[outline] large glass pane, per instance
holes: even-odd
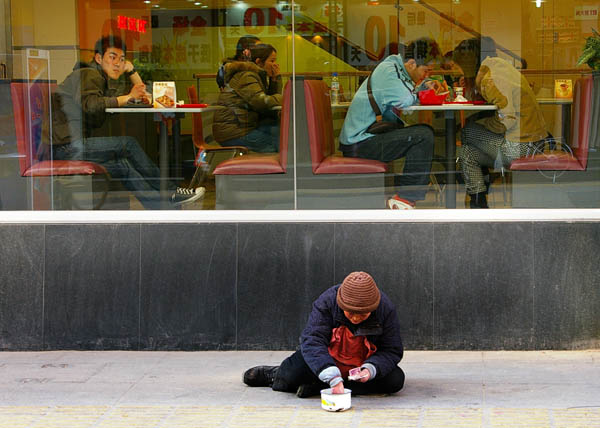
[[[598,3],[586,1],[567,2],[516,0],[504,2],[471,0],[405,1],[354,1],[300,4],[304,14],[298,21],[315,22],[327,28],[319,39],[299,32],[307,48],[296,54],[297,65],[307,62],[323,64],[325,85],[330,86],[333,74],[337,72],[343,101],[352,101],[351,106],[334,104],[326,86],[314,85],[313,92],[321,90],[324,104],[332,103],[331,109],[306,107],[308,127],[303,141],[310,142],[312,150],[302,152],[303,140],[298,138],[299,158],[312,173],[300,174],[298,181],[298,206],[309,208],[384,208],[386,199],[396,197],[391,206],[406,208],[416,202],[416,208],[490,207],[497,208],[526,207],[596,207],[599,202],[597,187],[598,174],[594,167],[596,127],[590,118],[598,103],[591,76],[576,84],[587,68],[576,65],[586,38],[598,23]],[[397,121],[400,117],[405,127],[376,135],[366,130],[378,117],[369,100],[367,85],[358,90],[358,84],[379,64],[379,71],[371,77],[373,99],[383,106],[383,121]],[[414,96],[432,87],[439,93],[447,93],[443,106],[426,106]],[[412,57],[418,65],[430,65],[429,76],[414,76],[407,63]],[[320,117],[331,118],[331,129],[319,129],[311,136],[311,124]],[[445,104],[456,99],[457,87],[472,105]],[[384,161],[387,173],[378,173],[376,161]],[[299,96],[299,102],[311,98]],[[336,10],[335,18],[327,13]],[[389,56],[399,52],[401,57]]]
[[[591,0],[443,0],[245,1],[197,0],[61,0],[57,2],[1,0],[0,75],[4,102],[0,115],[0,197],[3,209],[329,209],[438,208],[599,207],[598,185],[598,78],[587,64],[577,64],[587,40],[598,27],[598,3]],[[103,77],[106,50],[96,56],[95,45],[100,36],[113,34],[122,38],[124,59],[114,79]],[[167,107],[180,101],[196,110],[145,110],[128,98],[145,99],[154,91],[154,106]],[[387,133],[368,132],[377,115],[368,96],[367,77],[371,75],[371,95]],[[100,87],[84,88],[82,75],[102,76]],[[146,87],[131,92],[138,75]],[[595,67],[599,64],[593,51],[587,62]],[[445,97],[445,105],[427,105]],[[459,94],[467,101],[451,104]],[[174,82],[172,89],[160,82]]]

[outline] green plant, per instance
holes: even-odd
[[[593,33],[593,36],[587,38],[584,47],[583,52],[577,63],[578,66],[585,63],[589,66],[594,70],[600,70],[600,34],[594,29],[592,29]]]
[[[152,62],[142,62],[136,57],[133,61],[134,68],[137,70],[143,82],[156,81],[169,81],[173,80],[173,76],[170,72],[165,70],[164,67],[159,64]]]

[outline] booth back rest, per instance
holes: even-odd
[[[55,85],[49,83],[39,82],[28,83],[22,82],[13,82],[11,85],[11,97],[12,97],[18,153],[24,156],[19,159],[20,165],[20,171],[22,175],[35,163],[37,162],[38,150],[42,141],[43,131],[44,127],[48,127],[50,98],[50,92]]]
[[[291,95],[292,82],[289,79],[283,90],[283,96],[280,126],[280,138],[279,157],[279,161],[285,173],[287,169],[288,151],[290,134],[289,130],[290,124],[292,96]]]
[[[591,126],[598,126],[598,124],[591,124],[592,101],[593,91],[593,77],[589,75],[576,80],[573,94],[572,131],[573,136],[571,145],[574,155],[579,161],[585,171],[587,165],[590,140],[590,132]]]
[[[307,121],[312,168],[314,174],[322,161],[329,156],[335,153],[331,105],[330,100],[329,89],[325,82],[321,80],[304,80],[304,86]]]

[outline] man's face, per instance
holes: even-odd
[[[344,311],[344,314],[348,320],[349,320],[354,324],[359,324],[364,321],[370,316],[371,312],[359,314],[346,311]]]
[[[414,83],[417,84],[429,76],[429,75],[434,68],[434,64],[432,63],[425,65],[417,65],[414,59],[410,59],[404,64],[407,71]]]
[[[118,79],[124,71],[125,57],[123,50],[113,47],[109,47],[105,52],[103,56],[98,53],[95,54],[95,60],[101,67],[104,72],[112,79]]]

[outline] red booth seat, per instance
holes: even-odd
[[[573,155],[563,152],[557,152],[541,153],[517,159],[511,163],[510,169],[515,171],[548,170],[564,171],[568,170],[577,171],[585,171],[587,167],[589,146],[590,144],[590,125],[592,110],[593,84],[593,76],[590,75],[576,80],[573,97],[573,110],[571,123],[571,127],[573,134],[573,140],[571,146],[573,150]]]
[[[213,171],[214,175],[251,175],[272,174],[285,174],[287,164],[289,136],[288,130],[290,119],[291,85],[289,81],[285,87],[283,95],[283,102],[281,114],[280,133],[280,144],[279,153],[269,154],[252,154],[230,159],[219,164]]]
[[[56,160],[54,161],[44,161],[33,164],[31,167],[22,172],[22,176],[31,177],[53,176],[82,175],[105,174],[107,173],[106,169],[101,165],[85,161],[66,161]]]
[[[93,162],[81,161],[59,161],[49,160],[37,162],[39,147],[41,143],[43,123],[49,121],[50,91],[54,89],[54,85],[40,82],[32,83],[11,83],[11,91],[17,140],[17,147],[20,154],[20,172],[23,177],[38,177],[107,174],[106,168]],[[25,119],[31,118],[30,123]],[[25,101],[29,98],[29,102]]]
[[[335,155],[335,146],[329,88],[323,80],[304,80],[304,86],[309,140],[312,169],[314,174],[358,174],[385,173],[388,165],[380,161],[357,158],[350,158]]]

